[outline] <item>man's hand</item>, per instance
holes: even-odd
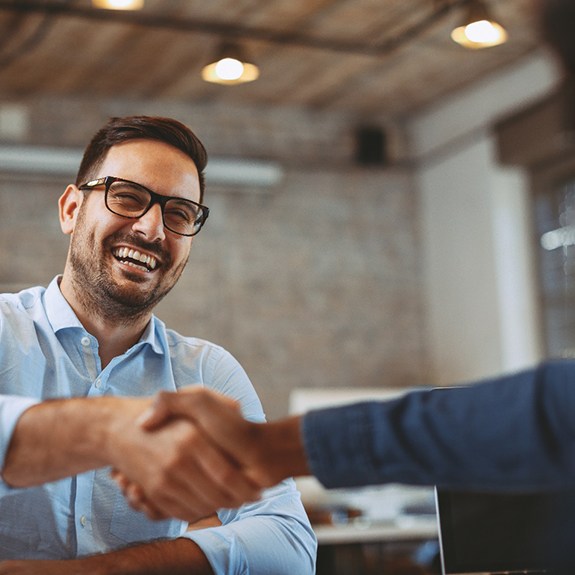
[[[236,507],[247,501],[259,499],[260,488],[242,472],[237,464],[218,449],[192,419],[172,419],[163,426],[152,430],[142,428],[134,417],[127,429],[113,428],[111,437],[115,438],[110,448],[110,459],[116,472],[138,485],[138,489],[150,503],[146,511],[151,518],[176,517],[192,523],[203,517],[213,514],[219,508]],[[215,477],[213,469],[217,470]]]
[[[178,422],[184,421],[193,423],[211,448],[219,449],[219,458],[213,451],[205,458],[199,453],[194,455],[195,465],[200,465],[205,476],[211,478],[215,491],[222,490],[244,503],[248,500],[235,483],[230,483],[230,476],[243,475],[243,481],[261,488],[270,487],[288,476],[309,474],[309,470],[299,430],[300,418],[291,418],[271,424],[258,424],[244,420],[239,405],[235,401],[206,389],[193,387],[176,393],[160,393],[144,416],[140,420],[143,429],[150,433],[159,433]],[[145,496],[146,489],[121,473],[116,473],[114,477],[133,507],[145,512],[151,517],[162,517],[155,501]],[[191,452],[186,455],[191,458]]]

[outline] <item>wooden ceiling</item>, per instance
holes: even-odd
[[[509,43],[480,51],[469,51],[452,42],[448,33],[462,16],[465,0],[145,0],[144,10],[131,13],[93,9],[88,0],[0,0],[0,100],[26,100],[42,96],[147,99],[166,99],[197,103],[214,102],[230,105],[302,107],[365,116],[372,115],[405,116],[498,69],[502,69],[541,46],[531,0],[492,0],[489,7],[509,31]],[[209,61],[223,40],[238,39],[261,68],[259,80],[239,86],[220,86],[206,83],[199,77],[202,66]]]

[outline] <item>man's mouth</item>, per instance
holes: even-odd
[[[151,255],[142,253],[135,249],[124,247],[114,248],[112,252],[115,258],[126,265],[149,272],[153,271],[156,267],[158,263],[157,259]]]

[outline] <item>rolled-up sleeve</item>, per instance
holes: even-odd
[[[12,436],[16,424],[21,415],[29,408],[38,403],[38,399],[27,398],[15,396],[0,396],[0,469],[4,469],[5,458]],[[13,490],[5,483],[0,474],[0,497]]]
[[[303,575],[315,573],[315,560],[317,548],[317,541],[301,503],[299,494],[295,488],[294,482],[290,479],[267,491],[259,502],[243,506],[236,510],[224,510],[217,513],[224,526],[189,532],[183,535],[199,545],[207,557],[216,575],[244,575],[266,573],[278,575]]]

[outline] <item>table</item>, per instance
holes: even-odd
[[[434,573],[423,570],[418,571],[416,567],[410,568],[406,567],[410,554],[426,542],[437,542],[438,530],[435,516],[403,517],[394,522],[384,523],[363,523],[359,521],[335,525],[315,525],[314,528],[318,541],[317,575],[378,575],[390,573]]]

